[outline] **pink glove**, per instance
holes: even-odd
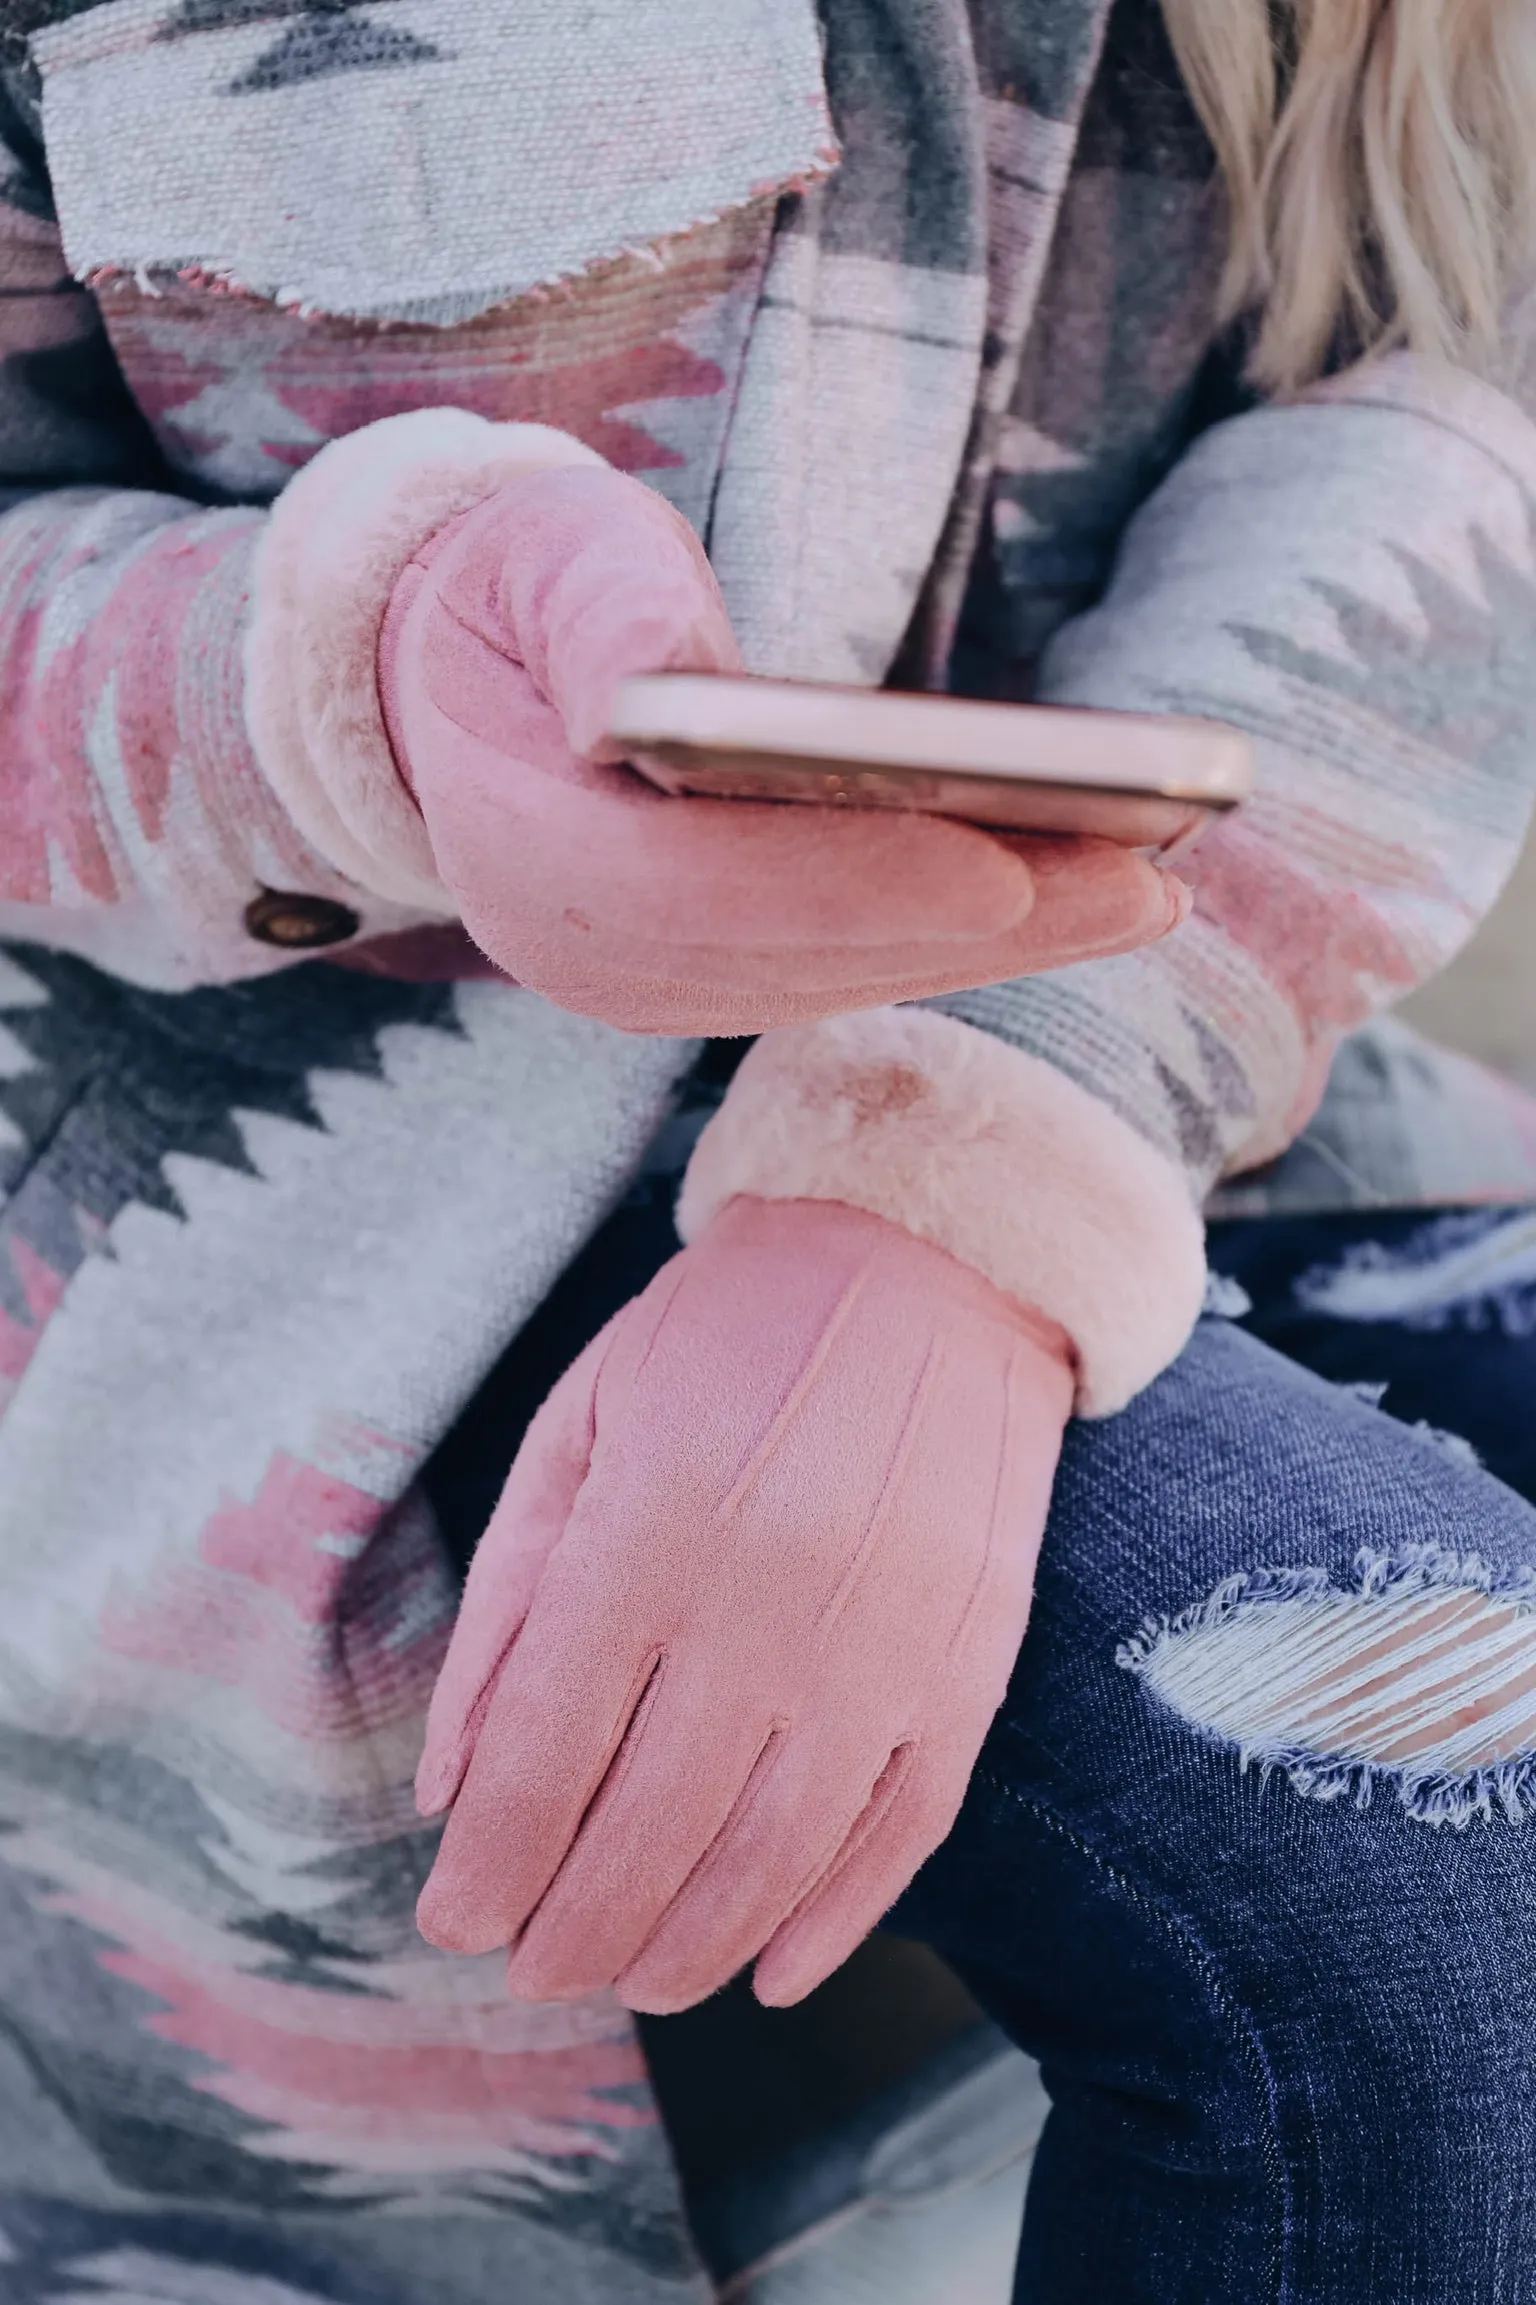
[[[772,2004],[799,1999],[843,1960],[949,1830],[1019,1647],[1073,1379],[1066,1337],[969,1268],[889,1222],[835,1202],[734,1200],[587,1349],[536,1417],[471,1570],[459,1623],[435,1694],[417,1786],[424,1812],[455,1803],[418,1918],[431,1942],[468,1953],[513,1943],[508,1982],[515,1995],[550,2000],[613,1985],[631,2007],[664,2013],[702,1999],[757,1954],[757,1994]]]
[[[392,747],[427,825],[437,867],[476,942],[506,971],[561,1005],[631,1030],[736,1033],[993,981],[1150,941],[1184,917],[1188,892],[1144,861],[1100,841],[1005,841],[938,819],[665,797],[623,766],[604,733],[617,681],[636,670],[738,668],[737,650],[714,578],[692,530],[652,489],[601,466],[532,471],[436,532],[398,580],[381,632],[378,678]]]

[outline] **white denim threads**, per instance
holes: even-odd
[[[1391,1785],[1410,1814],[1423,1823],[1461,1825],[1499,1813],[1514,1823],[1536,1813],[1536,1589],[1528,1579],[1507,1587],[1479,1560],[1427,1544],[1392,1556],[1361,1554],[1354,1588],[1340,1588],[1321,1569],[1261,1570],[1229,1577],[1203,1602],[1173,1618],[1150,1620],[1117,1650],[1116,1663],[1137,1675],[1152,1696],[1189,1725],[1236,1750],[1242,1768],[1282,1769],[1297,1792],[1326,1801],[1348,1795],[1365,1807],[1379,1780]]]

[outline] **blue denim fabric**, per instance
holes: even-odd
[[[1388,1771],[1317,1798],[1171,1711],[1116,1657],[1146,1615],[1175,1618],[1232,1577],[1312,1567],[1351,1590],[1360,1553],[1401,1560],[1427,1544],[1479,1555],[1489,1584],[1517,1588],[1536,1566],[1536,1515],[1520,1497],[1434,1440],[1288,1361],[1226,1321],[1206,1320],[1180,1362],[1119,1417],[1069,1434],[1020,1664],[955,1829],[890,1919],[944,1952],[1006,2032],[1040,2059],[1053,2103],[1029,2192],[1016,2296],[1032,2305],[1512,2305],[1536,2297],[1536,1823],[1515,1823],[1494,1804],[1458,1829],[1413,1815]],[[1444,1334],[1421,1335],[1425,1366],[1449,1352]]]
[[[1465,1437],[1490,1471],[1529,1498],[1536,1498],[1536,1215],[1527,1207],[1273,1218],[1224,1224],[1211,1230],[1212,1266],[1239,1284],[1250,1302],[1242,1326],[1321,1375],[1373,1396],[1388,1413],[1411,1425],[1421,1421]]]

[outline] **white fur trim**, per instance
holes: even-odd
[[[451,917],[454,910],[436,871],[425,825],[395,767],[378,696],[376,658],[380,628],[394,585],[416,551],[441,524],[523,473],[551,466],[605,462],[577,439],[544,425],[495,423],[455,408],[436,408],[383,419],[330,444],[289,484],[273,508],[255,563],[253,609],[245,653],[245,715],[258,762],[300,831],[340,871],[381,897]]]
[[[766,1033],[750,1051],[694,1151],[678,1207],[679,1231],[689,1241],[735,1195],[841,1201],[902,1225],[983,1273],[1010,1296],[1057,1322],[1073,1340],[1079,1363],[1078,1413],[1098,1417],[1120,1409],[1179,1353],[1201,1311],[1205,1281],[1203,1226],[1180,1173],[1125,1122],[1051,1065],[936,1011],[900,1007]]]

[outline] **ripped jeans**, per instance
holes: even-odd
[[[1028,2199],[1016,2295],[1021,2305],[1519,2305],[1536,2297],[1536,1518],[1525,1498],[1536,1472],[1536,1216],[1508,1211],[1479,1216],[1273,1220],[1218,1229],[1211,1250],[1237,1321],[1207,1317],[1181,1360],[1120,1417],[1069,1434],[1024,1650],[956,1827],[888,1924],[941,1949],[1004,2028],[1041,2061],[1053,2102]]]

